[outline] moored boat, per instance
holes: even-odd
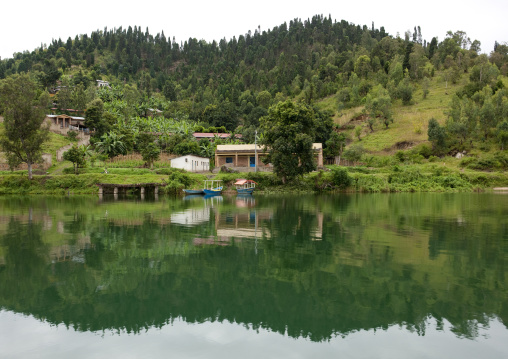
[[[200,195],[204,194],[203,190],[201,189],[183,189],[183,191],[185,194],[186,195]]]
[[[237,187],[236,188],[238,194],[252,194],[254,191],[255,187],[257,183],[256,182],[252,180],[242,179],[237,179],[237,181],[233,184]]]
[[[204,182],[204,186],[203,191],[205,195],[214,195],[221,194],[223,188],[222,184],[222,180],[205,180]]]

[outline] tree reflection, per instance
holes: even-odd
[[[218,207],[210,208],[209,222],[199,221],[193,226],[170,222],[171,215],[157,215],[156,208],[148,206],[144,216],[125,203],[123,211],[106,203],[107,217],[93,212],[89,200],[74,204],[63,215],[65,240],[73,246],[62,256],[55,255],[64,245],[55,242],[53,230],[43,231],[42,224],[11,219],[1,235],[0,247],[4,262],[0,262],[0,307],[29,314],[53,323],[64,323],[79,330],[122,329],[133,333],[153,326],[160,327],[179,317],[189,322],[229,321],[318,341],[364,329],[385,329],[397,323],[424,336],[429,317],[436,318],[438,327],[448,320],[458,336],[474,338],[478,335],[478,327],[495,317],[507,324],[507,232],[502,220],[507,208],[505,204],[495,204],[496,212],[485,212],[485,206],[466,205],[471,197],[402,196],[390,195],[356,196],[305,196],[257,197],[249,206],[239,207],[227,199]],[[47,202],[47,212],[60,211],[62,203],[54,206]],[[181,214],[194,207],[182,207],[175,202],[174,210]],[[232,233],[235,237],[217,240],[219,233]],[[196,241],[196,238],[211,238],[211,241]],[[259,230],[265,235],[252,237]],[[219,232],[226,227],[235,230]]]

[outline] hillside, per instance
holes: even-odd
[[[51,94],[55,113],[68,113],[70,109],[86,114],[88,124],[97,130],[91,144],[121,138],[127,152],[141,152],[152,139],[143,137],[145,133],[159,133],[157,141],[160,150],[177,154],[194,153],[211,158],[214,150],[206,143],[196,143],[188,138],[189,133],[203,131],[241,133],[246,142],[254,141],[254,131],[260,129],[259,119],[267,115],[270,106],[287,99],[308,104],[322,121],[315,138],[325,145],[325,154],[331,157],[340,154],[327,144],[334,131],[345,135],[346,159],[350,148],[360,143],[363,155],[376,156],[394,155],[400,150],[414,150],[424,158],[454,155],[459,152],[472,153],[478,158],[505,147],[508,137],[508,102],[506,92],[508,65],[508,45],[498,43],[489,55],[480,55],[481,44],[462,31],[448,32],[440,43],[435,36],[429,41],[422,38],[419,25],[402,38],[387,34],[383,27],[362,26],[317,15],[307,20],[296,19],[267,31],[250,31],[236,39],[207,42],[191,38],[180,44],[160,34],[153,35],[137,27],[100,30],[65,40],[53,40],[48,47],[17,53],[13,59],[0,60],[0,79],[27,73]],[[501,160],[486,169],[505,169],[508,165]],[[96,88],[96,80],[106,81],[111,87]],[[162,116],[152,117],[158,109]]]

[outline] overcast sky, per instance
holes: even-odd
[[[470,38],[480,40],[482,52],[491,53],[496,39],[500,43],[508,41],[508,0],[464,0],[382,1],[365,0],[351,1],[335,0],[285,1],[273,0],[242,1],[224,0],[191,1],[126,0],[120,1],[106,0],[64,1],[60,0],[44,1],[10,1],[2,4],[0,23],[0,55],[2,59],[12,57],[14,52],[32,51],[43,43],[49,44],[51,40],[60,38],[65,42],[68,37],[91,32],[98,29],[141,26],[143,30],[148,27],[151,35],[163,31],[166,37],[175,37],[178,43],[191,37],[208,41],[231,38],[254,30],[260,26],[262,31],[297,18],[304,20],[317,14],[330,15],[334,21],[345,20],[354,24],[371,26],[373,21],[376,28],[383,26],[388,33],[394,36],[399,33],[402,38],[405,32],[419,25],[424,39],[430,41],[434,35],[441,41],[448,31],[464,30]]]

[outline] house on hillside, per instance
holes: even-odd
[[[201,157],[193,155],[187,155],[171,159],[171,168],[178,168],[183,169],[190,172],[202,172],[209,171],[210,165],[208,158]]]
[[[252,170],[256,167],[261,170],[269,170],[273,166],[270,164],[264,164],[260,159],[264,157],[266,154],[262,146],[251,144],[239,144],[237,145],[218,145],[215,154],[215,166],[218,168],[225,166],[244,171]],[[321,143],[313,143],[313,149],[315,154],[315,158],[318,168],[323,167],[323,152]]]
[[[164,112],[156,108],[155,109],[151,108],[148,108],[146,112],[146,115],[149,117],[153,117],[151,118],[158,116],[162,116]]]
[[[89,129],[85,127],[84,123],[86,118],[82,117],[65,115],[64,113],[59,115],[46,115],[45,122],[50,124],[50,131],[64,135],[65,135],[70,131],[76,131],[81,132],[87,134],[89,133]]]
[[[96,80],[97,86],[98,88],[107,87],[109,88],[110,86],[109,82],[107,81],[100,80]]]

